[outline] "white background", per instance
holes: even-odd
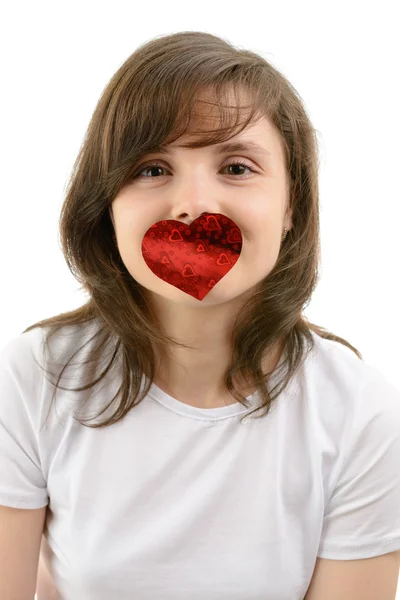
[[[400,100],[399,71],[400,44],[399,21],[396,15],[397,2],[244,2],[99,2],[79,1],[71,2],[10,2],[0,10],[1,90],[1,220],[0,257],[1,277],[0,346],[35,322],[79,306],[85,300],[66,265],[58,241],[58,218],[68,178],[93,110],[108,80],[137,46],[157,36],[187,30],[208,32],[223,37],[237,46],[258,52],[280,70],[301,94],[318,135],[321,155],[320,184],[322,263],[320,283],[305,314],[316,323],[341,336],[361,351],[364,360],[376,366],[400,389],[399,349],[400,327],[399,210],[400,136],[399,114]]]

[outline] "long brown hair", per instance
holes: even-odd
[[[155,316],[148,305],[141,287],[128,272],[119,254],[109,208],[121,187],[128,183],[142,157],[161,144],[172,142],[188,130],[198,96],[205,88],[215,91],[216,105],[220,112],[220,128],[205,133],[185,147],[196,148],[228,140],[261,117],[267,117],[280,134],[285,150],[287,174],[290,181],[290,206],[293,210],[292,227],[282,245],[277,262],[238,315],[232,331],[231,365],[225,374],[225,386],[239,402],[248,407],[247,399],[235,388],[234,381],[238,375],[253,383],[261,393],[262,404],[248,415],[262,408],[266,409],[257,419],[268,414],[271,404],[285,388],[315,344],[311,332],[347,346],[363,361],[361,353],[344,339],[308,321],[301,311],[309,302],[319,278],[318,267],[320,261],[318,159],[317,137],[300,96],[286,78],[260,55],[250,51],[236,48],[227,41],[209,33],[188,31],[158,37],[141,46],[126,60],[109,81],[94,111],[82,146],[75,162],[60,215],[60,240],[67,265],[90,298],[79,308],[41,321],[27,328],[23,333],[38,327],[48,328],[46,342],[62,327],[82,329],[83,325],[96,322],[98,343],[92,348],[88,359],[79,364],[97,363],[101,358],[111,359],[99,376],[82,387],[64,388],[59,385],[63,373],[72,359],[84,346],[78,348],[63,367],[54,386],[53,401],[58,388],[79,391],[90,389],[107,375],[119,353],[122,363],[120,389],[99,414],[103,414],[120,395],[114,414],[102,422],[90,425],[78,418],[80,424],[93,428],[109,426],[121,419],[144,398],[153,382],[156,371],[155,348],[167,349],[169,344],[190,347],[164,335]],[[279,383],[269,392],[266,386],[270,375],[262,372],[262,359],[278,343],[282,343],[286,353],[282,366],[286,373]],[[228,90],[240,90],[244,86],[250,93],[251,105],[245,107],[248,115],[240,124],[241,105],[229,106],[225,95]],[[148,377],[147,383],[140,394],[143,373]]]

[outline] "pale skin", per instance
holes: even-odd
[[[45,556],[50,552],[46,538],[42,536],[41,548],[38,567],[38,572],[36,590],[37,600],[61,600],[61,598],[45,560]]]
[[[283,145],[278,133],[265,117],[229,141],[258,143],[262,150],[253,149],[215,154],[216,146],[192,149],[178,148],[179,144],[189,140],[192,134],[187,133],[169,146],[168,154],[157,153],[144,156],[139,166],[141,177],[134,179],[121,189],[112,204],[110,214],[113,222],[120,255],[130,274],[143,288],[149,303],[160,319],[164,330],[178,340],[193,345],[196,349],[174,348],[160,362],[155,382],[164,391],[180,401],[202,408],[212,408],[236,401],[224,386],[224,374],[229,364],[231,350],[229,336],[235,318],[247,295],[273,268],[278,257],[284,228],[292,229],[292,211],[288,209],[289,187],[285,164]],[[148,267],[141,254],[141,242],[144,234],[150,226],[161,220],[173,219],[189,224],[204,212],[222,213],[233,219],[240,227],[243,240],[242,252],[233,269],[218,282],[201,302],[157,277]],[[199,107],[194,125],[197,130],[214,126],[215,108],[206,104]],[[282,351],[280,347],[264,359],[264,373],[273,370],[279,361]],[[240,159],[247,163],[248,167],[229,167],[230,159]],[[159,164],[158,168],[143,168],[154,160]]]
[[[176,339],[193,345],[196,349],[172,348],[168,357],[160,358],[155,383],[164,391],[182,402],[201,408],[212,408],[234,403],[235,399],[224,386],[224,374],[230,360],[229,334],[234,320],[247,295],[273,268],[278,257],[284,228],[292,229],[292,212],[289,208],[289,187],[285,164],[283,145],[278,133],[267,119],[263,119],[229,141],[256,142],[264,151],[246,150],[216,154],[215,147],[192,149],[176,147],[190,138],[190,133],[183,136],[172,145],[169,154],[157,154],[144,156],[141,165],[157,160],[163,169],[141,171],[142,178],[133,180],[121,190],[112,203],[110,214],[114,227],[120,254],[128,271],[143,288],[151,306],[158,316],[165,331]],[[234,267],[201,302],[158,278],[148,267],[141,254],[141,243],[144,234],[150,226],[161,220],[174,219],[189,224],[203,212],[222,213],[233,219],[240,227],[243,240],[242,252]],[[41,554],[37,582],[38,600],[59,600],[59,595]],[[201,105],[198,110],[198,120],[193,124],[196,129],[215,127],[213,106]],[[280,359],[282,347],[264,358],[263,372],[273,371]],[[249,167],[232,167],[231,159],[240,159],[247,163]],[[253,391],[245,382],[240,382],[242,392],[248,395]]]

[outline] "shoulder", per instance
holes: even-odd
[[[315,342],[315,349],[309,364],[307,373],[313,382],[317,384],[319,391],[329,395],[341,396],[349,403],[363,402],[363,393],[374,390],[378,391],[380,389],[389,393],[390,404],[394,396],[400,393],[379,367],[365,360],[361,360],[355,353],[343,344],[322,338],[313,333],[313,338]]]

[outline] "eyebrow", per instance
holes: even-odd
[[[230,142],[214,145],[212,147],[214,154],[221,154],[229,152],[246,151],[250,151],[271,156],[271,152],[266,149],[255,142],[249,141],[244,142]],[[148,153],[155,153],[157,152],[166,154],[172,151],[176,148],[184,148],[188,146],[182,145],[171,146],[167,144],[162,144],[152,148]]]

